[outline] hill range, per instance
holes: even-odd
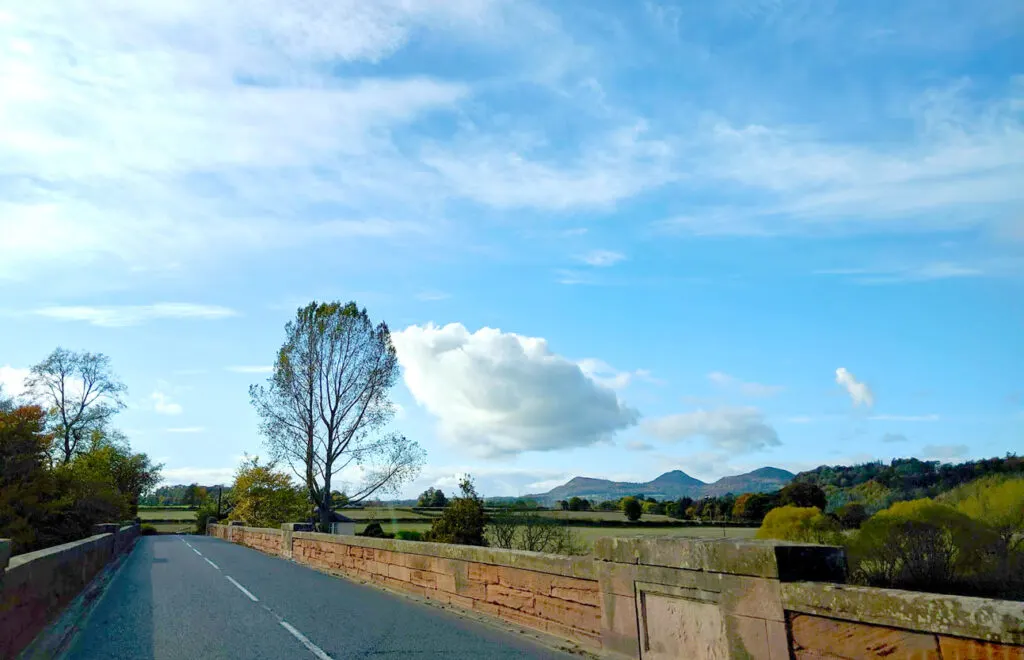
[[[706,483],[691,476],[680,470],[674,470],[663,474],[651,481],[641,483],[621,482],[585,477],[577,477],[545,493],[525,495],[524,499],[535,499],[539,502],[549,504],[575,496],[593,501],[609,500],[639,494],[661,500],[672,500],[684,497],[698,498],[708,496],[720,496],[730,492],[736,495],[749,492],[770,492],[780,489],[791,481],[795,475],[789,471],[772,467],[765,467],[743,474],[724,477],[712,483]]]

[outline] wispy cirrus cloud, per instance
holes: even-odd
[[[626,256],[620,252],[600,249],[588,252],[577,257],[578,260],[588,265],[596,267],[607,267],[612,266],[626,259]]]
[[[30,310],[26,314],[62,321],[85,322],[99,327],[116,328],[139,325],[145,323],[160,320],[219,320],[237,316],[239,312],[223,306],[188,303],[156,303],[148,305],[110,305],[90,306],[82,305],[42,307]]]

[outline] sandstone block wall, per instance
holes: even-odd
[[[5,562],[0,561],[0,653],[0,658],[12,657],[31,642],[85,587],[110,561],[131,548],[138,535],[139,527],[134,526],[114,527],[115,531],[95,535],[83,540],[11,557],[4,571]]]
[[[629,658],[754,658],[772,660],[795,658],[907,658],[1024,660],[1024,603],[846,586],[843,549],[775,541],[662,538],[599,538],[592,557],[569,557],[486,548],[311,533],[287,524],[282,531],[211,525],[209,533],[330,572],[357,578],[514,622],[617,656]]]
[[[466,609],[482,612],[589,646],[600,647],[600,599],[597,581],[573,575],[573,565],[556,556],[546,563],[544,555],[528,552],[531,569],[491,563],[505,554],[480,548],[461,547],[462,552],[454,553],[438,544],[387,540],[377,542],[377,547],[367,547],[366,539],[303,532],[294,534],[292,554],[294,560],[325,570],[367,580]]]

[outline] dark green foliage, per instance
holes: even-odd
[[[850,488],[873,481],[883,488],[893,491],[897,500],[905,500],[923,497],[932,497],[975,479],[994,474],[1024,475],[1024,458],[1008,453],[1005,458],[993,458],[954,464],[943,464],[938,461],[923,461],[913,458],[893,459],[888,466],[879,461],[852,466],[824,466],[796,475],[793,482],[815,484],[826,490]]]
[[[568,510],[573,511],[587,511],[591,510],[591,502],[586,499],[574,496],[569,499],[567,505]]]
[[[682,497],[675,501],[666,503],[665,512],[670,517],[678,519],[683,519],[687,518],[687,510],[693,505],[694,501],[691,497]]]
[[[631,521],[636,521],[641,518],[643,511],[643,506],[640,501],[640,500],[634,497],[627,497],[622,499],[622,509],[627,519]]]
[[[442,508],[447,505],[447,498],[442,490],[431,487],[422,493],[417,500],[416,506],[421,507],[427,507]]]
[[[795,482],[786,486],[779,491],[779,504],[783,506],[806,507],[814,507],[825,511],[827,504],[827,498],[823,489],[816,484],[804,482]]]
[[[488,545],[484,536],[486,521],[483,501],[476,492],[471,477],[466,477],[460,483],[461,496],[451,499],[441,516],[433,522],[430,530],[425,536],[425,540],[444,543],[483,546]]]
[[[394,533],[395,538],[402,540],[415,541],[423,541],[423,533],[413,530],[399,530]]]
[[[377,538],[389,538],[391,535],[386,534],[383,530],[379,522],[374,521],[367,524],[361,534],[361,536]]]
[[[844,529],[858,529],[869,517],[864,505],[858,502],[852,502],[844,505],[835,511],[835,515],[836,519]]]
[[[143,524],[140,528],[140,535],[146,536],[157,535],[158,533],[157,529],[153,525],[147,524]]]

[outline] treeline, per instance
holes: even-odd
[[[210,497],[217,497],[218,493],[223,497],[225,493],[230,493],[230,486],[219,485],[205,486],[196,483],[161,486],[140,499],[140,505],[150,507],[183,506],[191,508],[198,507]]]
[[[848,503],[837,509],[839,513],[855,508],[859,516],[846,518],[834,512],[826,513],[818,506],[782,506],[768,512],[758,533],[758,537],[841,545],[846,548],[851,581],[867,585],[936,592],[1024,599],[1024,476],[996,473],[965,483],[936,497],[900,501],[869,515],[861,503]],[[808,488],[820,488],[815,484],[801,482]]]
[[[893,459],[888,465],[880,461],[851,466],[823,466],[796,475],[793,483],[805,483],[817,485],[825,491],[828,510],[833,511],[850,502],[860,502],[870,514],[889,507],[896,502],[935,497],[969,482],[992,475],[1024,475],[1024,458],[1008,453],[1004,458],[992,458],[947,465],[938,461],[923,461],[915,458]]]
[[[108,359],[102,355],[58,350],[32,369],[26,382],[27,394],[17,400],[0,392],[0,537],[11,538],[14,555],[87,537],[95,523],[126,521],[135,517],[140,498],[157,484],[161,466],[153,464],[146,454],[133,452],[125,435],[110,425],[114,415],[123,405],[124,386],[110,372]]]

